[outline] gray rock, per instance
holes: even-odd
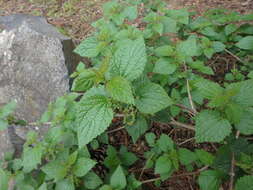
[[[0,17],[0,25],[3,31],[0,30],[0,106],[7,103],[12,100],[17,100],[17,108],[15,114],[18,119],[23,119],[29,122],[33,122],[39,119],[46,109],[49,103],[53,101],[58,97],[68,92],[70,88],[69,74],[73,72],[79,61],[79,57],[72,53],[74,45],[71,39],[61,34],[42,17],[32,16],[20,14]],[[0,141],[1,147],[4,140],[1,135]],[[0,147],[0,152],[4,152],[5,148]]]

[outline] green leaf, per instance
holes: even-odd
[[[155,167],[155,174],[160,174],[160,176],[164,179],[166,179],[169,175],[172,168],[172,163],[170,159],[169,155],[165,154],[161,156],[156,160]]]
[[[122,163],[122,165],[126,166],[130,166],[135,163],[138,159],[135,155],[134,153],[130,152],[128,152],[127,148],[125,146],[121,146],[121,148],[119,154],[120,159]]]
[[[125,188],[127,184],[126,179],[126,177],[121,166],[119,165],[115,171],[112,175],[110,181],[111,186],[116,189],[116,188],[119,189],[123,189]]]
[[[241,49],[248,50],[253,50],[253,36],[248,36],[243,38],[235,45]]]
[[[46,164],[46,165],[41,168],[43,172],[47,175],[49,179],[55,179],[55,181],[58,181],[63,179],[67,174],[67,169],[64,163],[57,160],[53,160],[55,161],[52,161]]]
[[[224,51],[226,47],[222,42],[216,41],[214,42],[213,43],[213,48],[215,51],[216,52],[220,52]]]
[[[187,40],[180,43],[179,44],[177,48],[177,51],[181,54],[187,56],[197,56],[198,54],[197,40],[196,39],[194,36],[190,36]]]
[[[9,178],[3,169],[0,168],[0,189],[3,190],[8,190],[8,184]]]
[[[249,135],[253,134],[253,108],[248,108],[242,113],[239,123],[235,124],[236,129],[240,131],[241,133],[245,135]]]
[[[88,57],[90,58],[98,56],[99,52],[98,46],[98,42],[96,38],[96,37],[92,36],[94,37],[89,37],[83,41],[78,45],[74,51],[76,53],[83,57]]]
[[[219,173],[213,170],[206,170],[208,171],[201,172],[199,177],[198,180],[199,185],[201,190],[219,190],[219,189],[221,182],[220,176]]]
[[[107,151],[106,150],[107,156],[104,161],[105,166],[111,170],[115,170],[121,162],[119,158],[118,157],[117,151],[114,147],[109,145]]]
[[[136,142],[140,136],[144,134],[148,129],[148,125],[146,119],[142,116],[138,116],[134,124],[130,126],[127,126],[126,131],[127,129],[127,131],[131,137],[134,143],[136,143]]]
[[[149,146],[151,147],[155,146],[155,142],[156,136],[154,133],[147,133],[145,136],[145,138]]]
[[[73,183],[70,179],[65,179],[63,180],[62,180],[56,183],[56,187],[55,190],[75,190],[75,187]]]
[[[111,186],[107,185],[103,185],[99,190],[113,190]]]
[[[125,78],[130,81],[132,81],[138,78],[143,72],[147,61],[146,54],[146,50],[144,40],[140,38],[134,41],[130,41],[130,40],[120,46],[115,53],[112,59],[111,60],[111,73],[116,76],[119,75]]]
[[[23,161],[22,163],[23,167],[23,171],[26,173],[31,172],[32,170],[37,168],[37,165],[41,163],[42,156],[43,152],[43,147],[40,145],[38,145],[32,148],[30,147],[25,147],[23,154]]]
[[[84,181],[85,182],[84,185],[87,189],[97,189],[103,182],[98,175],[93,172],[89,172],[86,176],[85,174]]]
[[[209,110],[205,110],[201,112],[196,116],[196,132],[195,137],[198,143],[199,142],[220,142],[231,133],[231,130],[232,128],[229,122],[225,119],[221,118],[218,112]]]
[[[96,78],[96,73],[92,70],[88,69],[83,71],[78,75],[79,76],[75,78],[72,86],[72,91],[85,91],[91,88],[94,84],[94,82]]]
[[[247,175],[249,176],[244,176],[238,179],[236,183],[235,190],[253,190],[253,176],[251,176]]]
[[[161,23],[156,23],[152,24],[152,29],[161,35],[163,34],[164,29],[164,25]]]
[[[230,24],[226,26],[225,29],[225,33],[227,36],[231,34],[237,30],[238,26],[234,24]]]
[[[43,183],[39,188],[38,190],[47,190],[47,184],[45,183]]]
[[[0,131],[5,130],[8,126],[8,122],[4,120],[0,119]]]
[[[14,112],[15,108],[16,108],[17,104],[15,101],[11,101],[11,102],[5,105],[1,108],[0,109],[0,119],[4,119],[8,116],[13,112]]]
[[[190,63],[189,66],[194,69],[196,69],[196,70],[205,74],[212,75],[214,75],[214,73],[212,69],[212,68],[209,67],[204,65],[204,62],[200,61],[197,61]]]
[[[170,151],[174,149],[174,145],[173,141],[168,135],[162,134],[158,140],[157,141],[159,147],[162,151],[166,152]]]
[[[179,154],[179,158],[180,162],[184,165],[188,165],[197,160],[197,157],[195,153],[185,148],[180,148],[178,152]]]
[[[167,17],[163,17],[162,21],[163,27],[163,32],[166,33],[177,33],[178,29],[177,28],[177,23],[174,19]]]
[[[207,80],[202,80],[198,82],[195,85],[198,89],[201,94],[204,98],[211,99],[216,98],[214,97],[218,96],[223,93],[224,89],[217,83],[212,82]]]
[[[173,48],[172,47],[168,45],[163,45],[165,46],[161,46],[155,49],[155,55],[159,57],[166,56],[171,56],[173,52]]]
[[[195,152],[198,158],[201,162],[202,164],[206,165],[210,165],[212,164],[214,160],[214,156],[208,152],[205,151],[201,149],[196,149]]]
[[[88,158],[79,158],[75,164],[75,165],[73,169],[74,174],[78,177],[81,177],[87,174],[96,164],[96,162]]]
[[[146,84],[137,89],[136,92],[137,96],[136,101],[136,106],[139,110],[140,112],[149,114],[153,114],[171,105],[172,105],[172,101],[166,92],[160,85],[153,83],[146,83]]]
[[[186,26],[189,22],[189,12],[185,9],[171,9],[173,10],[168,10],[166,11],[166,15],[174,19],[178,22],[184,24],[186,24]]]
[[[128,18],[130,19],[128,20],[133,20],[137,18],[138,14],[137,6],[129,6],[125,8],[123,12],[124,15]]]
[[[124,78],[119,76],[115,76],[117,77],[113,77],[106,85],[106,89],[113,99],[114,99],[121,102],[129,104],[134,104],[134,99],[131,86],[129,82]]]
[[[170,59],[162,58],[160,58],[156,63],[154,67],[153,73],[154,71],[154,73],[165,74],[171,74],[175,72],[177,68],[177,66],[175,64],[174,65]]]
[[[77,115],[78,137],[78,142],[80,147],[86,145],[99,135],[103,133],[107,128],[110,124],[113,118],[113,111],[111,107],[110,103],[108,99],[105,95],[104,89],[101,85],[100,87],[90,89],[82,98],[79,103],[77,109]]]

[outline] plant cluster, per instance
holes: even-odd
[[[59,98],[51,104],[38,123],[50,122],[51,127],[43,140],[38,140],[36,132],[29,132],[21,158],[14,158],[8,153],[0,170],[0,190],[7,190],[8,183],[15,180],[15,186],[20,190],[74,190],[82,189],[117,190],[141,190],[147,182],[159,187],[177,171],[183,168],[197,176],[196,182],[201,190],[218,190],[222,185],[228,189],[244,190],[253,188],[253,145],[250,139],[253,132],[253,26],[246,22],[253,20],[253,15],[243,15],[223,9],[208,10],[202,17],[183,9],[170,11],[161,0],[139,0],[135,1],[125,0],[108,2],[103,6],[104,17],[92,24],[96,30],[75,49],[76,53],[91,60],[88,64],[80,63],[72,76],[74,80],[71,93]],[[158,135],[149,130],[160,125],[184,128],[195,132],[194,141],[199,144],[209,143],[216,147],[216,151],[182,147],[166,134]],[[126,130],[133,144],[142,140],[149,149],[141,156],[130,151],[129,147],[110,145],[107,128],[120,120],[122,130]],[[96,150],[102,144],[107,144],[106,155],[102,165],[107,169],[104,176],[98,175],[93,168],[99,163],[93,158],[92,150]],[[13,102],[0,110],[0,126],[2,130],[7,127],[7,117],[13,109]],[[134,164],[141,160],[142,173],[137,173],[128,169]],[[150,169],[156,177],[146,180],[141,179],[146,169]]]

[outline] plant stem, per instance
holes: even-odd
[[[239,61],[239,62],[244,63],[244,61],[237,56],[227,49],[225,49],[225,51]]]

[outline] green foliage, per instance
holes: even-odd
[[[89,64],[81,62],[71,76],[74,79],[71,92],[51,103],[39,122],[50,123],[51,127],[41,141],[35,133],[28,133],[21,158],[12,158],[11,154],[6,154],[5,158],[0,164],[0,189],[7,190],[8,181],[14,179],[16,188],[22,190],[73,190],[77,189],[122,190],[140,190],[144,188],[143,183],[154,182],[157,187],[176,173],[186,170],[198,175],[196,179],[201,190],[216,190],[231,177],[231,167],[233,170],[236,190],[252,188],[253,160],[252,143],[245,138],[253,133],[253,84],[252,75],[253,25],[237,23],[253,20],[251,15],[242,15],[222,9],[209,10],[201,17],[185,9],[169,10],[163,0],[113,1],[105,3],[103,7],[104,17],[92,24],[94,32],[77,47],[74,52],[89,59]],[[20,123],[12,115],[16,104],[12,102],[0,108],[0,130],[5,130],[9,123],[16,124]],[[182,142],[170,137],[169,127],[182,127],[193,130],[195,136]],[[103,162],[93,160],[103,143],[106,148],[106,155]],[[95,170],[101,163],[107,169],[103,177]],[[209,148],[194,149],[193,147],[205,147],[210,143],[219,150],[208,152]],[[148,168],[148,176],[158,176],[154,179],[142,179]],[[114,142],[118,139],[117,130],[125,130],[120,137],[120,142]],[[135,167],[142,167],[142,172],[135,172]],[[184,148],[193,143],[190,149]],[[230,166],[234,158],[234,167]]]

